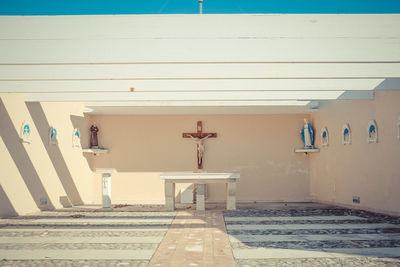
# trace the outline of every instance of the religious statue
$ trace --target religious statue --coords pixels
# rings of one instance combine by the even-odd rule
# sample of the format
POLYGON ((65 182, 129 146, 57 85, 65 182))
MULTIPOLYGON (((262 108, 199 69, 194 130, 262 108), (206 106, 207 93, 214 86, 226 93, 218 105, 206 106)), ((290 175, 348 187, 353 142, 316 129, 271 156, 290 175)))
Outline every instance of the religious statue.
POLYGON ((377 143, 378 141, 378 129, 375 120, 370 120, 368 124, 368 142, 371 143, 377 143))
POLYGON ((52 145, 57 145, 58 143, 58 131, 56 127, 55 126, 51 126, 53 127, 50 127, 49 138, 49 143, 52 145))
POLYGON ((203 142, 207 139, 210 138, 216 138, 218 134, 214 133, 203 133, 202 130, 202 122, 198 120, 197 125, 197 133, 183 133, 183 138, 190 138, 196 143, 197 153, 197 161, 198 171, 202 173, 203 167, 203 159, 205 147, 203 142))
POLYGON ((376 132, 374 124, 373 126, 372 124, 369 128, 369 135, 368 133, 369 137, 368 135, 369 140, 374 140, 376 137, 376 132))
POLYGON ((349 124, 344 124, 342 128, 342 144, 345 145, 351 144, 351 132, 349 124))
POLYGON ((90 148, 97 148, 99 147, 98 144, 97 132, 99 131, 98 127, 94 124, 90 127, 91 134, 90 141, 90 148))
POLYGON ((31 143, 31 127, 29 122, 25 121, 24 121, 21 128, 21 138, 24 143, 31 143))
POLYGON ((304 144, 304 148, 307 149, 311 149, 315 146, 313 146, 314 142, 314 135, 313 130, 311 125, 306 118, 305 120, 304 118, 304 125, 300 133, 301 133, 301 137, 304 144))
POLYGON ((78 128, 74 128, 72 136, 72 146, 75 147, 81 147, 80 134, 80 130, 78 128))
POLYGON ((211 134, 201 138, 200 137, 196 137, 190 136, 191 139, 196 143, 197 147, 197 157, 198 169, 201 170, 202 168, 203 156, 205 148, 203 141, 207 139, 212 136, 211 134))

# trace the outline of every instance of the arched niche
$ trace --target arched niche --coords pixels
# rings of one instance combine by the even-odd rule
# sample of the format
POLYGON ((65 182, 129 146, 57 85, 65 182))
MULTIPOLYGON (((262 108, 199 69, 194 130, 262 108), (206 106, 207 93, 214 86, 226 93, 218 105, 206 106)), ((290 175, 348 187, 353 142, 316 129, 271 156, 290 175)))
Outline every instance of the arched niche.
POLYGON ((397 137, 399 141, 400 139, 400 118, 399 116, 397 123, 397 137))
POLYGON ((326 127, 323 127, 321 130, 321 146, 328 146, 329 144, 329 136, 328 131, 326 127))
POLYGON ((50 127, 49 132, 49 144, 52 145, 58 145, 58 138, 59 134, 58 129, 57 127, 53 125, 53 126, 50 127))
POLYGON ((342 143, 343 145, 347 145, 351 144, 351 130, 349 124, 344 124, 342 128, 342 143))
POLYGON ((80 130, 78 128, 74 128, 72 135, 72 146, 75 147, 81 147, 81 141, 80 136, 81 138, 80 130))
POLYGON ((371 120, 368 122, 367 131, 367 139, 368 143, 377 143, 378 141, 378 130, 377 125, 375 121, 376 120, 371 120))
POLYGON ((31 138, 32 130, 31 125, 29 121, 24 121, 22 124, 21 129, 20 136, 23 143, 30 143, 32 142, 31 138))

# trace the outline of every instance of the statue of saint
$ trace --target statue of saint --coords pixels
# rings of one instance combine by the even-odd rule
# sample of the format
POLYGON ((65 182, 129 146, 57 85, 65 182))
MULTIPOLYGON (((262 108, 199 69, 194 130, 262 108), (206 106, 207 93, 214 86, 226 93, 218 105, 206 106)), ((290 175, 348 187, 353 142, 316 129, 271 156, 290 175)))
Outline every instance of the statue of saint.
POLYGON ((91 133, 90 142, 90 148, 98 148, 98 143, 97 132, 99 131, 98 127, 94 124, 93 124, 90 129, 91 133))
POLYGON ((31 128, 30 124, 26 121, 24 121, 21 130, 21 138, 23 142, 27 143, 31 143, 31 128))
POLYGON ((306 118, 305 120, 304 118, 304 125, 300 133, 301 133, 301 137, 304 144, 304 148, 307 149, 311 149, 313 148, 314 140, 314 135, 313 130, 311 125, 306 118))
POLYGON ((197 156, 198 166, 198 170, 202 170, 202 164, 205 147, 203 143, 203 141, 207 139, 213 135, 211 134, 208 135, 202 138, 196 137, 194 137, 190 135, 189 137, 196 143, 197 147, 197 156))
POLYGON ((50 144, 56 145, 57 143, 58 145, 58 133, 57 128, 53 127, 51 127, 50 130, 50 144))

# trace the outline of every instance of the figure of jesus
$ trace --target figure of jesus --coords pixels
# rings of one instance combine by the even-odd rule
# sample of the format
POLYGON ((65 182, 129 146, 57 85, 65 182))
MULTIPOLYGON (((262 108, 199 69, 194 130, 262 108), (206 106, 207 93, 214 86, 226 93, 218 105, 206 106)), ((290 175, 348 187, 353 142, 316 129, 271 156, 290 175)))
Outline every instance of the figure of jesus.
POLYGON ((202 168, 203 157, 205 148, 203 141, 207 139, 213 135, 211 134, 208 135, 202 138, 198 137, 194 137, 190 135, 189 137, 196 143, 197 147, 197 153, 198 169, 201 170, 202 168))
POLYGON ((202 123, 201 121, 197 121, 197 132, 195 133, 183 133, 182 136, 184 138, 191 138, 196 144, 197 160, 197 164, 198 172, 202 172, 203 168, 202 162, 203 164, 204 149, 205 151, 204 140, 205 140, 209 138, 215 138, 217 137, 217 133, 203 133, 202 128, 202 123))

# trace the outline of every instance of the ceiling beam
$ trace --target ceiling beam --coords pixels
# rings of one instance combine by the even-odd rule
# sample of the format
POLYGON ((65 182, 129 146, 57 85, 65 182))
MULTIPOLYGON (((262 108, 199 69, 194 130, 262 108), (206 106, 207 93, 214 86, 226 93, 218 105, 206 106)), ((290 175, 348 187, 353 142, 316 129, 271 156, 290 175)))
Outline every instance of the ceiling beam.
POLYGON ((58 80, 62 81, 71 80, 131 80, 184 79, 186 80, 195 79, 293 79, 297 78, 304 79, 316 79, 320 78, 324 79, 351 78, 396 78, 400 77, 400 62, 384 63, 353 63, 349 62, 345 63, 259 63, 180 63, 173 64, 169 63, 146 64, 37 64, 30 65, 28 64, 0 64, 0 81, 45 81, 58 80))
POLYGON ((381 87, 383 83, 387 84, 386 89, 400 89, 400 79, 395 79, 390 79, 236 79, 214 80, 210 79, 198 80, 112 80, 97 81, 89 80, 73 81, 69 80, 63 81, 0 81, 0 92, 40 93, 61 92, 59 93, 76 92, 127 92, 132 90, 138 92, 155 92, 162 91, 166 92, 189 91, 197 92, 206 91, 304 91, 324 91, 347 90, 373 90, 381 87), (397 80, 397 82, 388 82, 388 80, 397 80))
POLYGON ((106 102, 113 101, 117 102, 124 101, 237 101, 282 100, 324 100, 347 99, 373 99, 373 91, 255 91, 251 92, 243 91, 234 91, 230 92, 120 92, 110 93, 106 92, 86 93, 30 93, 26 95, 26 101, 55 102, 106 102))

